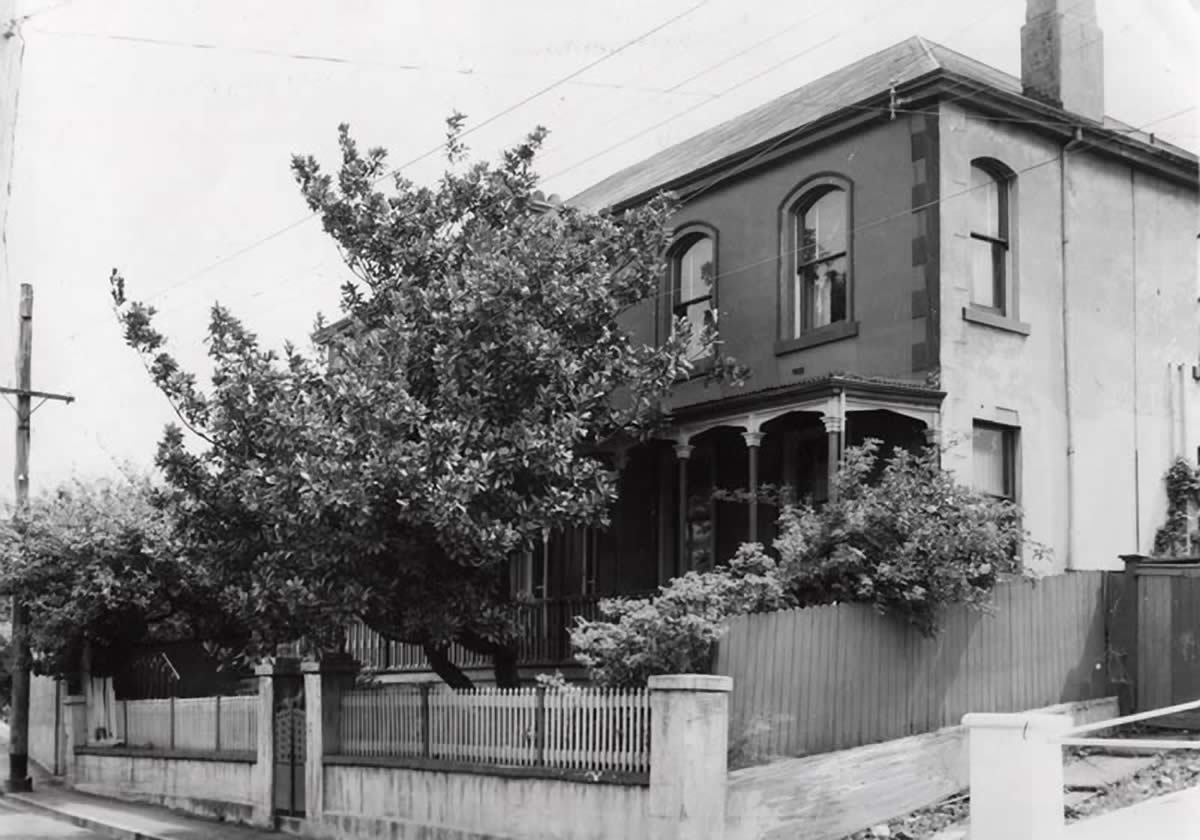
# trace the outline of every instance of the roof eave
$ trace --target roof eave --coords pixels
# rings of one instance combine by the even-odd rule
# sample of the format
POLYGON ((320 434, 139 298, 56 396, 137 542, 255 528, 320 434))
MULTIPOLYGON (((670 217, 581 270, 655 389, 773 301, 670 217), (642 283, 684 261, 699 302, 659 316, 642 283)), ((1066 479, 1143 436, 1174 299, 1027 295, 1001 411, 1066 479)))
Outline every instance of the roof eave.
MULTIPOLYGON (((907 102, 899 114, 912 110, 914 106, 940 100, 952 93, 954 101, 970 98, 972 108, 996 115, 1028 120, 1027 127, 1066 140, 1076 137, 1077 129, 1083 132, 1089 147, 1100 153, 1119 157, 1140 168, 1195 188, 1200 174, 1196 157, 1153 145, 1055 107, 942 68, 938 68, 898 86, 895 93, 907 102)), ((688 191, 707 189, 703 181, 748 175, 797 150, 888 119, 889 92, 880 92, 798 127, 781 133, 712 163, 618 201, 601 210, 617 213, 640 204, 664 192, 673 192, 686 200, 688 191)))

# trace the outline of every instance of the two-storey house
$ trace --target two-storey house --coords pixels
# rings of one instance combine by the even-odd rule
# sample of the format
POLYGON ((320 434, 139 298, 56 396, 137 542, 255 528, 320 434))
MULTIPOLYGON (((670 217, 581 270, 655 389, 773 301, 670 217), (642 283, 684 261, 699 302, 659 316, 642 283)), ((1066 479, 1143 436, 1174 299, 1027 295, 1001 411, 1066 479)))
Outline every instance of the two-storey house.
POLYGON ((1033 537, 1050 548, 1057 568, 1114 568, 1120 553, 1147 551, 1166 510, 1162 476, 1175 456, 1194 457, 1200 440, 1200 293, 1197 283, 1197 157, 1104 115, 1102 38, 1092 0, 1030 0, 1022 36, 1022 74, 1018 79, 925 39, 913 37, 633 165, 567 201, 586 208, 619 212, 667 189, 680 198, 668 271, 657 299, 631 314, 631 326, 648 341, 660 339, 679 315, 697 324, 716 318, 723 351, 751 369, 742 388, 681 382, 671 400, 671 427, 663 439, 618 451, 621 497, 609 530, 549 535, 517 575, 519 585, 545 598, 645 591, 685 571, 725 561, 744 540, 771 540, 777 511, 762 503, 726 500, 713 491, 786 484, 801 496, 826 499, 843 449, 871 436, 904 447, 940 441, 945 464, 981 490, 1019 502, 1033 537))

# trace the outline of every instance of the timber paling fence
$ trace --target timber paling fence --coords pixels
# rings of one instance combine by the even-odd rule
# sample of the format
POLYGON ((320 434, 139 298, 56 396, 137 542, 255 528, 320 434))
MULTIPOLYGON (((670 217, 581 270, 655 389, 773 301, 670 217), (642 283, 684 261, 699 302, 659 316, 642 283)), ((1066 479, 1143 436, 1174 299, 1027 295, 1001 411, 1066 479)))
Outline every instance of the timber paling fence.
POLYGON ((560 690, 537 687, 508 688, 482 687, 467 691, 455 691, 439 686, 392 685, 346 691, 341 698, 336 752, 343 757, 392 758, 424 758, 497 765, 640 773, 649 771, 650 701, 647 689, 572 688, 560 690))
POLYGON ((726 636, 720 641, 715 672, 734 678, 730 702, 731 742, 746 741, 751 751, 763 755, 794 756, 838 750, 923 733, 958 724, 967 712, 1012 712, 1109 696, 1104 571, 1087 571, 1050 576, 1033 583, 1019 579, 996 587, 992 615, 958 606, 947 609, 939 636, 926 639, 911 627, 864 604, 837 604, 733 618, 726 636))
POLYGON ((117 701, 115 708, 116 738, 126 746, 156 750, 222 753, 237 752, 254 752, 257 748, 258 696, 252 695, 117 701))

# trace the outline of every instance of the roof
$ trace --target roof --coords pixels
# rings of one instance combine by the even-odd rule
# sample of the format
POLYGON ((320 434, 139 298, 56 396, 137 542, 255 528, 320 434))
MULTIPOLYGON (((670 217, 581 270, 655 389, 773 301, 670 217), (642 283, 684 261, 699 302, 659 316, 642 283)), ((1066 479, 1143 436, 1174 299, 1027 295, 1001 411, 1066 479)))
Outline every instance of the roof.
POLYGON ((687 422, 743 410, 762 409, 799 400, 843 391, 858 396, 896 400, 911 404, 939 405, 945 396, 945 391, 929 381, 917 381, 862 375, 841 371, 800 379, 790 383, 751 390, 745 390, 733 395, 679 406, 669 412, 672 419, 678 422, 687 422))
MULTIPOLYGON (((1007 94, 1023 95, 1019 78, 916 35, 848 65, 754 109, 655 154, 612 175, 569 199, 566 203, 594 211, 609 208, 652 191, 696 171, 709 167, 744 151, 879 96, 896 87, 940 71, 972 80, 1007 94)), ((1149 143, 1149 137, 1118 121, 1106 118, 1103 126, 1149 143)), ((1194 154, 1157 140, 1156 147, 1196 160, 1194 154)))

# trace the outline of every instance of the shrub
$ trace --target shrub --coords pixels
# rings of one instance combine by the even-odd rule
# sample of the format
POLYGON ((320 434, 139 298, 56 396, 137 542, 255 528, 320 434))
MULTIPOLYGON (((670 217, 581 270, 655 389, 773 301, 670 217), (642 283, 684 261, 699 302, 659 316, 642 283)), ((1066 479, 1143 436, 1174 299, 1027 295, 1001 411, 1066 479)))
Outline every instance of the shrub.
POLYGON ((1193 468, 1184 458, 1177 458, 1167 472, 1165 478, 1168 505, 1165 523, 1155 532, 1154 555, 1166 557, 1180 557, 1190 553, 1200 552, 1200 527, 1192 531, 1190 508, 1193 503, 1200 503, 1200 468, 1193 468))
POLYGON ((1021 548, 1028 543, 1034 558, 1046 553, 1022 532, 1020 509, 1011 502, 994 499, 958 483, 953 474, 941 468, 938 449, 929 447, 915 453, 898 449, 882 464, 877 441, 848 449, 835 482, 839 498, 817 510, 809 506, 786 508, 781 517, 780 537, 775 544, 788 591, 802 606, 840 602, 867 602, 910 623, 927 636, 937 632, 940 610, 953 603, 986 609, 991 592, 1003 576, 1022 572, 1021 548))
POLYGON ((727 566, 703 573, 690 572, 661 587, 659 596, 647 599, 604 599, 599 608, 606 620, 590 621, 580 619, 570 638, 578 661, 588 667, 595 682, 612 687, 644 685, 648 677, 655 674, 709 672, 715 643, 724 632, 727 619, 738 614, 779 610, 794 604, 785 591, 775 561, 765 555, 757 545, 744 544, 727 566))
POLYGON ((815 508, 810 504, 784 507, 772 558, 757 544, 743 544, 729 564, 706 573, 689 572, 661 588, 658 596, 647 599, 611 599, 601 602, 602 621, 580 621, 570 637, 578 661, 588 667, 594 680, 606 686, 641 685, 653 674, 709 671, 715 646, 730 616, 839 602, 863 602, 910 623, 927 636, 937 633, 941 610, 958 602, 986 610, 992 589, 1006 575, 1022 573, 1021 550, 1027 546, 1035 559, 1046 553, 1023 534, 1019 508, 1010 502, 993 499, 958 483, 953 475, 941 468, 938 449, 928 448, 916 453, 898 450, 884 463, 877 441, 869 441, 847 450, 835 484, 838 499, 815 508))

